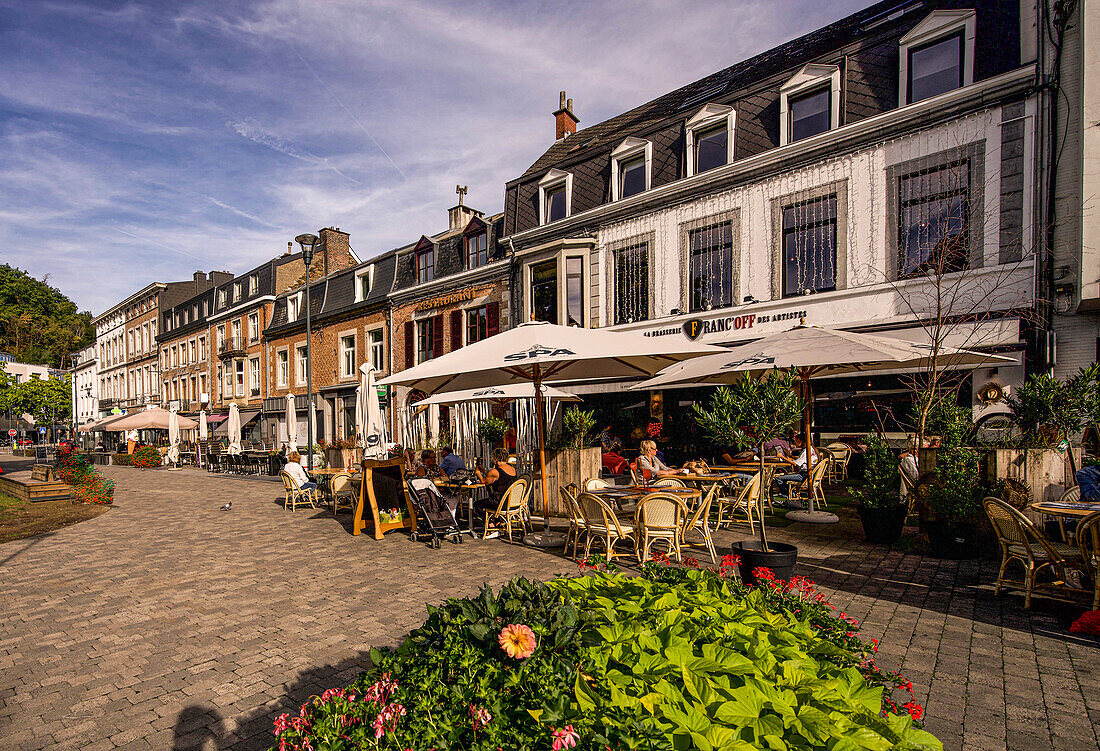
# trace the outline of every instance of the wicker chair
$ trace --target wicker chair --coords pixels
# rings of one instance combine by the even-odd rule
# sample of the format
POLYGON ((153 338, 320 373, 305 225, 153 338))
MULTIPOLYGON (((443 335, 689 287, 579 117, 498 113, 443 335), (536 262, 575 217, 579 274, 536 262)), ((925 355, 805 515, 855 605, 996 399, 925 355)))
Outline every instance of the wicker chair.
POLYGON ((300 506, 305 505, 313 508, 317 508, 317 496, 315 488, 305 489, 301 488, 293 477, 286 472, 281 472, 280 475, 285 491, 284 507, 289 507, 293 512, 300 506))
POLYGON ((721 528, 723 524, 728 525, 732 523, 734 513, 742 510, 746 513, 750 529, 750 534, 754 534, 754 527, 753 514, 760 491, 761 474, 757 472, 752 478, 737 490, 735 495, 718 497, 718 506, 716 528, 721 528))
POLYGON ((833 483, 847 479, 847 473, 848 467, 853 451, 847 444, 840 442, 832 442, 826 448, 831 452, 833 462, 830 464, 828 482, 833 483))
POLYGON ((584 491, 587 492, 604 489, 611 487, 611 484, 604 480, 599 478, 590 478, 584 482, 584 491))
POLYGON ((642 471, 638 469, 636 462, 630 462, 629 468, 632 484, 636 485, 643 485, 645 481, 642 471))
POLYGON ((527 480, 522 478, 517 478, 505 492, 495 511, 486 513, 484 531, 487 536, 493 530, 506 532, 509 542, 513 541, 512 532, 512 524, 517 521, 526 534, 528 517, 526 501, 528 493, 529 484, 527 480))
POLYGON ((566 486, 559 488, 559 493, 566 509, 568 514, 569 526, 565 542, 565 548, 567 551, 571 541, 573 545, 572 556, 575 558, 582 533, 586 532, 585 519, 577 503, 576 496, 578 490, 575 484, 571 483, 566 486))
POLYGON ((357 500, 357 491, 350 473, 340 473, 333 476, 330 481, 330 495, 332 499, 334 517, 341 509, 354 510, 357 500))
POLYGON ((1080 563, 1081 551, 1077 546, 1049 541, 1033 522, 1016 509, 998 498, 988 497, 981 503, 996 533, 1002 554, 1002 560, 996 583, 995 594, 999 595, 1003 585, 1020 586, 1021 582, 1006 579, 1004 575, 1009 563, 1014 560, 1019 561, 1025 570, 1025 578, 1022 584, 1025 594, 1025 608, 1030 608, 1032 595, 1036 585, 1037 574, 1045 568, 1050 567, 1061 581, 1065 580, 1066 562, 1073 561, 1080 563))
POLYGON ((585 522, 586 531, 585 558, 589 556, 593 540, 603 543, 608 561, 622 555, 615 551, 615 545, 626 540, 635 545, 634 528, 630 525, 622 524, 608 505, 599 497, 590 493, 582 493, 576 500, 585 522))
POLYGON ((814 465, 810 476, 800 483, 793 482, 787 483, 788 501, 793 501, 796 497, 808 499, 811 486, 815 502, 823 509, 826 505, 822 485, 833 459, 822 455, 814 465))
POLYGON ((718 564, 716 552, 708 522, 710 510, 714 500, 718 496, 719 485, 713 484, 692 512, 683 528, 683 542, 687 542, 691 533, 697 533, 702 539, 712 559, 712 563, 718 564))
POLYGON ((1076 540, 1086 573, 1091 577, 1093 589, 1092 610, 1100 609, 1100 510, 1088 515, 1079 521, 1076 533, 1076 540))
POLYGON ((650 547, 654 542, 661 541, 665 542, 669 551, 678 561, 682 560, 681 546, 685 524, 690 514, 687 507, 679 497, 668 493, 655 492, 647 495, 639 501, 635 514, 635 526, 637 530, 637 551, 639 563, 648 560, 650 547))
POLYGON ((686 484, 682 481, 678 479, 670 477, 666 477, 650 482, 650 487, 670 487, 685 488, 686 484))
POLYGON ((1080 486, 1075 486, 1068 489, 1059 497, 1059 502, 1070 502, 1075 503, 1081 501, 1081 493, 1080 486))

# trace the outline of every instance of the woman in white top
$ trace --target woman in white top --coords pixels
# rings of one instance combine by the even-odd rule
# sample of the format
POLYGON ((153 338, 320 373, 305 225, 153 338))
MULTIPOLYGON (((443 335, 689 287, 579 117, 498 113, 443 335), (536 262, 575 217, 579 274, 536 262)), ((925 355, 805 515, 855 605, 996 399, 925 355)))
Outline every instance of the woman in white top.
POLYGON ((302 490, 317 488, 317 483, 310 480, 308 475, 300 463, 301 455, 297 452, 291 452, 287 461, 282 470, 292 477, 302 490))
POLYGON ((638 472, 642 477, 647 479, 669 476, 677 474, 678 470, 663 463, 657 456, 657 447, 655 441, 647 439, 640 442, 640 454, 637 460, 636 465, 638 472), (646 477, 646 472, 650 474, 646 477))

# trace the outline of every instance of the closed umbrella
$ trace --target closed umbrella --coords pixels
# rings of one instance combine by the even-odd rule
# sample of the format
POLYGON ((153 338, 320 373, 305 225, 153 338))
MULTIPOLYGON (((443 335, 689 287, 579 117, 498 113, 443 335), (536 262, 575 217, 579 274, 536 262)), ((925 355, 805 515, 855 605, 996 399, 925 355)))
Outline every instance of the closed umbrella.
MULTIPOLYGON (((805 445, 807 449, 807 475, 812 474, 813 458, 811 450, 812 442, 810 379, 870 371, 928 367, 934 355, 930 344, 909 342, 882 336, 812 326, 800 325, 795 327, 718 354, 672 365, 648 380, 630 387, 639 390, 687 384, 729 383, 748 374, 759 374, 775 368, 794 368, 802 381, 805 406, 803 421, 805 445)), ((1014 360, 996 355, 941 346, 935 354, 936 363, 943 367, 975 367, 1014 360)), ((808 510, 789 512, 786 517, 792 520, 824 523, 839 521, 836 515, 814 510, 813 492, 809 492, 808 510)))
POLYGON ((169 447, 167 455, 170 462, 174 465, 178 465, 180 454, 180 425, 179 416, 175 410, 171 410, 169 414, 168 430, 169 436, 169 447))
POLYGON ((286 394, 286 403, 285 416, 287 435, 287 455, 298 451, 297 438, 298 440, 297 417, 295 395, 291 394, 286 394))
POLYGON ((651 374, 678 361, 721 351, 717 347, 684 340, 666 342, 639 334, 561 326, 538 321, 532 321, 385 378, 380 383, 418 388, 430 393, 529 382, 535 386, 539 465, 546 530, 542 536, 533 536, 529 542, 540 545, 560 544, 548 535, 549 505, 545 459, 545 418, 543 406, 543 381, 550 379, 633 378, 651 374))
POLYGON ((359 439, 363 447, 365 458, 385 459, 386 453, 386 434, 375 382, 374 369, 365 363, 360 366, 360 382, 356 396, 356 427, 359 439))
POLYGON ((201 410, 199 417, 199 437, 201 441, 207 441, 209 437, 209 430, 207 414, 205 410, 201 410))
POLYGON ((227 423, 227 431, 229 443, 226 453, 230 455, 240 455, 242 450, 241 443, 241 423, 239 411, 236 403, 230 403, 229 412, 227 423))

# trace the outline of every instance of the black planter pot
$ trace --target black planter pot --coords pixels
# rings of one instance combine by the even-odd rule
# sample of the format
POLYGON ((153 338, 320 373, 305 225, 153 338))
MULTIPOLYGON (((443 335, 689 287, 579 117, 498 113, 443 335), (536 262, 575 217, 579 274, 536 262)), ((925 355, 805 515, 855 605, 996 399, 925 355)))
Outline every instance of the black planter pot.
POLYGON ((751 572, 758 567, 765 567, 770 569, 774 572, 776 579, 789 580, 793 574, 797 559, 798 550, 796 546, 784 543, 773 542, 769 543, 770 551, 764 553, 761 543, 756 540, 744 540, 731 544, 731 552, 740 557, 740 573, 743 583, 751 585, 757 582, 751 572))
POLYGON ((900 539, 908 509, 905 504, 896 504, 891 506, 873 508, 857 507, 864 532, 865 539, 868 543, 877 544, 892 545, 900 539))
POLYGON ((961 525, 956 523, 940 521, 923 521, 922 527, 928 538, 931 555, 935 557, 949 559, 965 559, 975 557, 974 532, 969 525, 961 525))

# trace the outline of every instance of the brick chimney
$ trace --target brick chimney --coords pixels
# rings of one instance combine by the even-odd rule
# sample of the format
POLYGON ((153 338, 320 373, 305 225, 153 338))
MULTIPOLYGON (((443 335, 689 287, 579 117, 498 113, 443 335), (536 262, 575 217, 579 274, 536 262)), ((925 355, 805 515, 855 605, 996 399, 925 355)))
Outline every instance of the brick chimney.
POLYGON ((319 234, 321 243, 314 262, 321 260, 322 274, 326 276, 335 271, 347 268, 354 264, 350 249, 350 238, 348 233, 342 231, 337 227, 328 227, 320 230, 319 234))
POLYGON ((456 191, 458 198, 458 204, 452 207, 448 211, 448 221, 449 231, 461 230, 467 226, 472 218, 476 217, 480 218, 484 216, 484 212, 475 209, 469 206, 464 205, 463 200, 468 190, 467 186, 456 185, 456 191))
POLYGON ((556 140, 560 140, 568 136, 576 133, 577 125, 579 121, 573 112, 573 101, 571 98, 567 100, 565 91, 561 91, 560 96, 559 109, 554 113, 556 126, 556 140))

